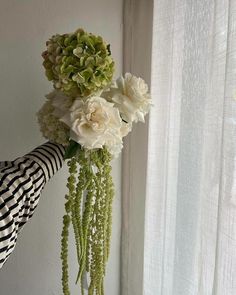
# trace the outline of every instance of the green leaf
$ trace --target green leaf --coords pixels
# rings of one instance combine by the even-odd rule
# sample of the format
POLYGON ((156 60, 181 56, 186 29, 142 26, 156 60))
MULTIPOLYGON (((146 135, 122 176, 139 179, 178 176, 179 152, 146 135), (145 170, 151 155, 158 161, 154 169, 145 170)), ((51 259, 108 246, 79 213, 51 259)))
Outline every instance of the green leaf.
POLYGON ((79 150, 81 150, 81 148, 80 144, 79 144, 76 142, 72 140, 71 139, 68 147, 67 147, 65 151, 64 160, 69 159, 76 155, 79 150))

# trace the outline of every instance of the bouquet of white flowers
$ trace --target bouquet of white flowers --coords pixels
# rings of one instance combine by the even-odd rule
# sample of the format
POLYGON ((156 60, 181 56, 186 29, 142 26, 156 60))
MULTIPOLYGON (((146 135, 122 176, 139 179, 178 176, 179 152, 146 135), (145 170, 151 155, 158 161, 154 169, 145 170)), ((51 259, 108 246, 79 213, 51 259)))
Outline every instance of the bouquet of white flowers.
POLYGON ((111 56, 110 45, 106 44, 102 38, 80 29, 72 33, 52 36, 46 44, 47 48, 42 55, 44 60, 43 64, 48 80, 53 82, 54 90, 46 96, 46 101, 38 113, 38 121, 44 137, 54 142, 61 144, 66 147, 65 159, 68 159, 69 173, 67 186, 69 191, 66 196, 65 211, 63 222, 61 249, 62 269, 62 282, 64 295, 70 295, 68 280, 68 245, 69 225, 73 225, 79 269, 76 282, 80 281, 82 295, 84 292, 82 276, 87 272, 91 275, 88 290, 89 295, 104 295, 103 283, 105 274, 105 269, 109 254, 112 222, 112 202, 114 194, 114 187, 111 175, 111 160, 120 153, 123 145, 121 139, 131 131, 133 122, 144 121, 144 116, 148 113, 151 103, 148 87, 144 80, 127 73, 113 82, 114 62, 111 56))

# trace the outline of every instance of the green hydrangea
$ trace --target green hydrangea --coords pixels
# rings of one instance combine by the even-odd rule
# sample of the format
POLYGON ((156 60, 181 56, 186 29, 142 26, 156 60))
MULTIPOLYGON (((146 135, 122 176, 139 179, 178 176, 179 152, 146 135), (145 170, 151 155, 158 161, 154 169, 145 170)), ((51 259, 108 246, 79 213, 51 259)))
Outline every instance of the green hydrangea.
POLYGON ((81 96, 82 97, 87 96, 102 89, 110 83, 112 79, 114 70, 114 62, 111 56, 109 45, 106 44, 100 36, 96 36, 80 29, 75 32, 70 34, 56 35, 52 36, 46 44, 48 49, 42 53, 44 59, 43 66, 44 66, 46 75, 49 81, 53 81, 54 88, 59 89, 67 95, 73 97, 81 96))

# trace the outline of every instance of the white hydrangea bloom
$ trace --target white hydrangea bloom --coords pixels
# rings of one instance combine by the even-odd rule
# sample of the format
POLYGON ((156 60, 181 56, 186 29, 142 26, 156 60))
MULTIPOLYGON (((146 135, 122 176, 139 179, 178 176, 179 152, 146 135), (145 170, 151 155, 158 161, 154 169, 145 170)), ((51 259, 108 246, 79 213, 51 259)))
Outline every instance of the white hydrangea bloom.
POLYGON ((54 113, 55 109, 50 100, 47 100, 37 114, 38 120, 39 126, 40 124, 40 129, 44 137, 56 143, 66 146, 69 144, 69 128, 63 122, 59 121, 59 119, 54 113))
POLYGON ((51 103, 54 108, 53 114, 57 117, 59 118, 65 115, 69 110, 73 103, 73 98, 67 96, 62 92, 58 90, 53 90, 53 91, 46 95, 46 98, 51 101, 51 103))

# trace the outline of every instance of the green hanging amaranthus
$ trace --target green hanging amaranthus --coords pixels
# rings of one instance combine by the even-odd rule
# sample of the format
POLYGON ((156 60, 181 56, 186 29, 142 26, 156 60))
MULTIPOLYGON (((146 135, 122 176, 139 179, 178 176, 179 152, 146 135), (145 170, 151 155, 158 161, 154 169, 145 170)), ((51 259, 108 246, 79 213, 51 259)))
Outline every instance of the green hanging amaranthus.
POLYGON ((61 247, 62 271, 62 282, 64 295, 70 295, 69 284, 68 259, 68 241, 70 224, 72 224, 74 232, 79 268, 77 279, 81 285, 81 291, 84 295, 84 291, 82 277, 86 272, 90 274, 90 282, 88 290, 88 295, 94 295, 92 294, 104 295, 104 287, 103 287, 105 272, 105 267, 108 259, 110 248, 111 229, 112 219, 112 203, 114 192, 113 183, 111 173, 111 154, 104 148, 93 151, 78 150, 80 151, 68 161, 69 170, 68 185, 68 193, 66 197, 65 209, 66 213, 63 218, 63 225, 61 247))

